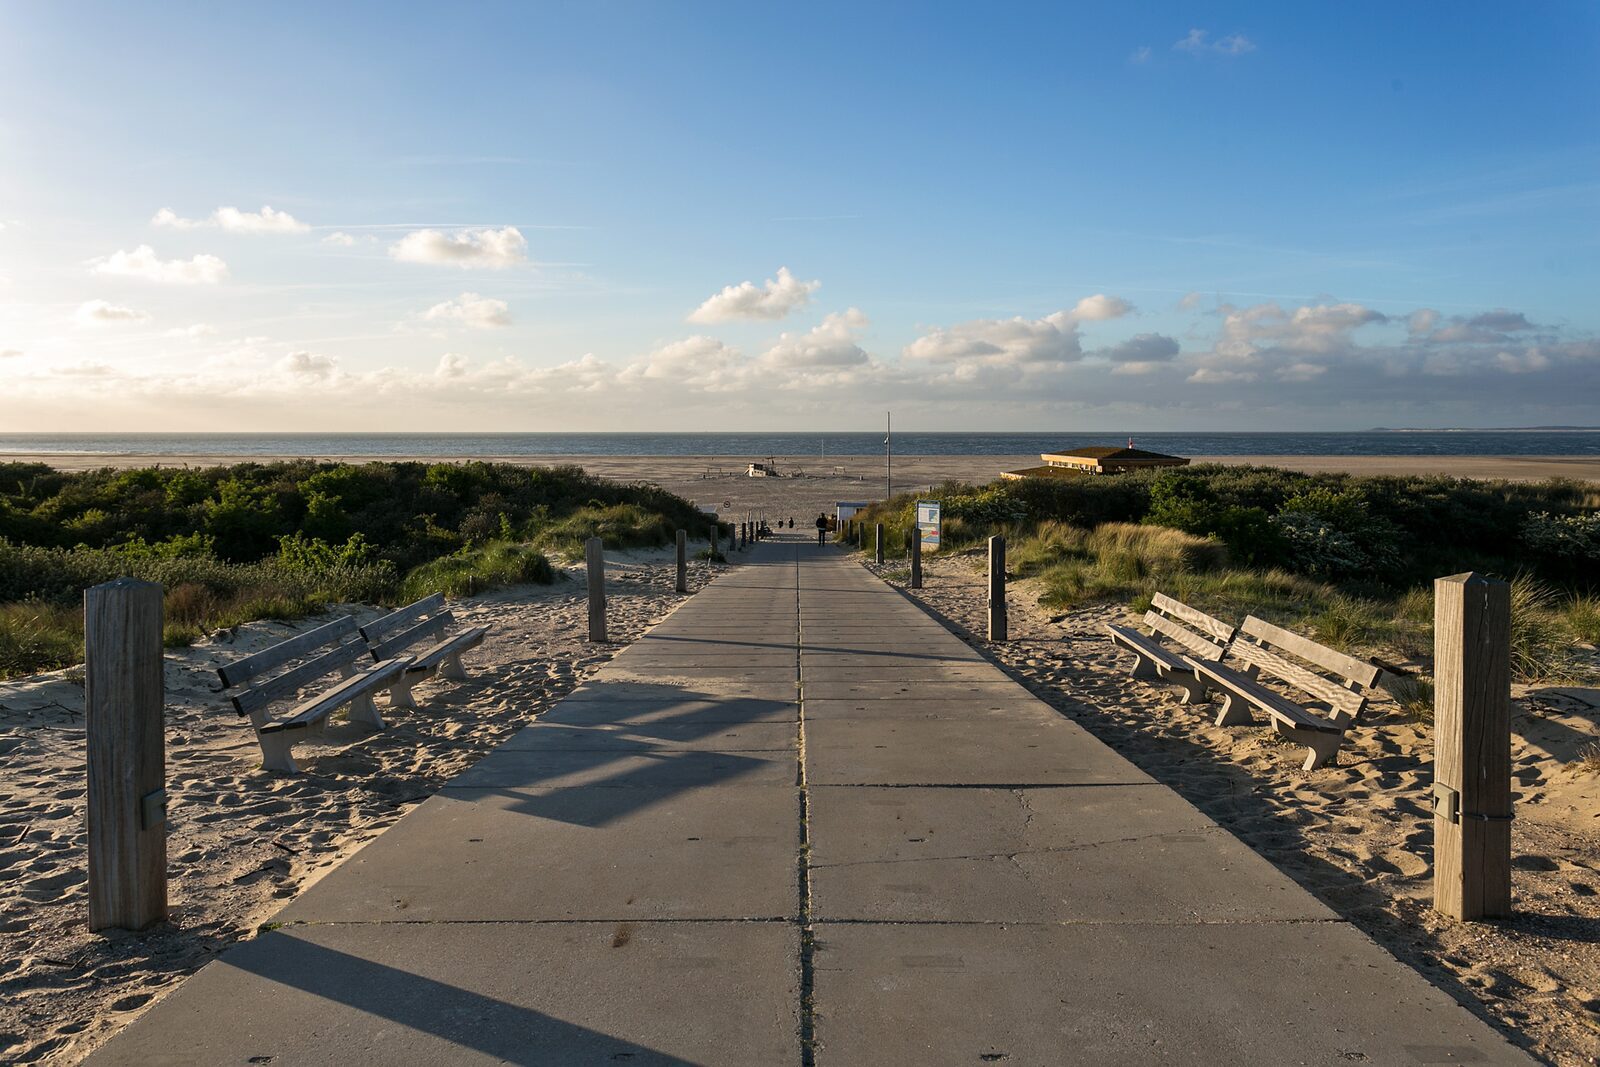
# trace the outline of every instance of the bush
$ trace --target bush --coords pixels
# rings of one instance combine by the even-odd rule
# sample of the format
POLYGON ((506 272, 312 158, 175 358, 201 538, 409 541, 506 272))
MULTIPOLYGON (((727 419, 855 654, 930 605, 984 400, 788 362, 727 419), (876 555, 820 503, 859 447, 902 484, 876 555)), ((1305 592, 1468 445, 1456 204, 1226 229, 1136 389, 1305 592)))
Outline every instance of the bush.
POLYGON ((401 589, 401 598, 407 602, 435 593, 453 597, 468 596, 491 589, 516 584, 548 584, 554 581, 554 571, 547 557, 529 545, 504 542, 491 542, 417 567, 407 575, 401 589))

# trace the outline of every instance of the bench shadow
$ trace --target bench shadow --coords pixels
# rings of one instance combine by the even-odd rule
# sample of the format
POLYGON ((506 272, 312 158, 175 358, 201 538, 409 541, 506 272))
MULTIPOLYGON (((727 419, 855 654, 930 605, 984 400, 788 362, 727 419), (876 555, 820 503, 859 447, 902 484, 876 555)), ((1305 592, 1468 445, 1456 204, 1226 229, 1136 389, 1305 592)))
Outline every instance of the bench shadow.
POLYGON ((688 1065, 688 1061, 597 1030, 571 1023, 535 1010, 317 944, 285 932, 273 932, 241 946, 222 960, 226 966, 440 1039, 460 1050, 470 1050, 513 1064, 546 1064, 558 1062, 621 1062, 656 1065, 688 1065))

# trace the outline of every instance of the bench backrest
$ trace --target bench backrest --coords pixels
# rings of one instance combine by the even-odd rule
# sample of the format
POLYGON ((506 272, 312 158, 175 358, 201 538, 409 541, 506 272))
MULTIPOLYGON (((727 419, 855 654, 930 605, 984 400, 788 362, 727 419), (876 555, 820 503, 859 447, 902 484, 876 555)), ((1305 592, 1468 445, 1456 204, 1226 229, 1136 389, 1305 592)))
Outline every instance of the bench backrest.
POLYGON ((373 660, 389 659, 425 638, 441 634, 454 623, 453 614, 444 607, 445 600, 442 594, 435 593, 360 627, 360 632, 368 646, 373 660))
POLYGON ((1158 592, 1152 598, 1152 606, 1142 620, 1153 632, 1158 633, 1181 645, 1192 654, 1207 660, 1218 660, 1234 636, 1235 628, 1227 623, 1158 592))
POLYGON ((218 675, 236 711, 241 715, 250 714, 332 672, 357 662, 364 657, 364 646, 356 636, 359 628, 353 618, 345 616, 218 669, 218 675))
POLYGON ((1334 723, 1341 725, 1354 719, 1364 707, 1367 699, 1366 690, 1375 684, 1379 674, 1379 668, 1250 615, 1241 627, 1239 639, 1230 647, 1228 655, 1297 688, 1330 707, 1334 723), (1287 653, 1334 676, 1330 678, 1289 659, 1281 653, 1287 653))

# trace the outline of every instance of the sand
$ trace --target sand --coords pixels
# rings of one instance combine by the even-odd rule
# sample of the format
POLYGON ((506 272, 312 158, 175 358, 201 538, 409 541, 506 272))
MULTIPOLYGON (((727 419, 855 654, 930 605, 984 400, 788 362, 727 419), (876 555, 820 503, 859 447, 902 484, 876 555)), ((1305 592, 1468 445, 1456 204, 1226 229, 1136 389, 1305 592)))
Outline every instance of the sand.
MULTIPOLYGON (((1057 614, 1040 606, 1035 582, 1018 581, 1009 590, 1011 641, 987 650, 1032 690, 1178 792, 1439 986, 1549 1062, 1574 1065, 1600 1063, 1600 757, 1586 764, 1584 753, 1600 751, 1600 688, 1518 687, 1513 720, 1513 778, 1517 816, 1513 833, 1515 919, 1458 925, 1431 911, 1431 727, 1411 720, 1393 700, 1379 696, 1332 767, 1301 771, 1304 748, 1282 743, 1263 726, 1215 727, 1204 709, 1179 705, 1176 691, 1129 678, 1132 656, 1108 643, 1103 626, 1130 619, 1121 606, 1097 606, 1057 614)), ((986 578, 976 555, 927 560, 925 588, 911 594, 976 644, 985 624, 986 578)), ((1389 660, 1428 671, 1431 663, 1385 648, 1389 660)), ((903 585, 903 562, 872 569, 903 585)))
MULTIPOLYGON (((672 592, 674 566, 664 553, 608 554, 609 645, 584 642, 586 604, 580 572, 569 568, 555 585, 499 591, 453 604, 458 619, 495 627, 480 649, 465 656, 470 681, 432 681, 416 687, 421 711, 386 713, 390 728, 379 733, 335 719, 322 742, 296 746, 299 777, 263 773, 253 731, 219 698, 215 667, 334 617, 336 612, 295 624, 254 622, 166 656, 168 773, 173 827, 168 844, 171 922, 150 932, 91 935, 86 928, 82 668, 0 682, 0 994, 0 1063, 75 1063, 221 950, 252 933, 290 899, 557 700, 686 597, 672 592)), ((705 563, 691 564, 691 591, 709 580, 705 563)), ((351 604, 337 610, 366 619, 379 612, 351 604)))

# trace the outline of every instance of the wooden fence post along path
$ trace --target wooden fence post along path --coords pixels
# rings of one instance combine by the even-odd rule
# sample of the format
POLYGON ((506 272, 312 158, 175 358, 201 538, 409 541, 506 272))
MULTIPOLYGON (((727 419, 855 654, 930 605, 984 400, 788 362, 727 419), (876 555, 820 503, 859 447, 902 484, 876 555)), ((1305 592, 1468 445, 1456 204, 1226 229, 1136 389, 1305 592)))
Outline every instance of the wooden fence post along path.
POLYGON ((593 537, 586 542, 587 589, 588 593, 588 640, 592 642, 607 642, 606 607, 604 579, 603 538, 593 537))
POLYGON ((688 592, 687 579, 687 558, 686 531, 679 529, 676 533, 676 572, 675 589, 679 594, 688 592))
POLYGON ((114 927, 137 931, 167 916, 166 851, 166 800, 164 778, 163 590, 159 584, 120 578, 85 590, 85 691, 87 756, 88 920, 91 932, 114 927))
POLYGON ((1509 707, 1510 701, 1510 585, 1471 572, 1438 579, 1435 583, 1435 777, 1433 793, 1435 852, 1435 910, 1463 921, 1511 915, 1510 841, 1511 819, 1509 707))
POLYGON ((1007 640, 1008 625, 1005 586, 1005 541, 1003 536, 995 535, 988 539, 989 556, 988 597, 988 635, 990 641, 1002 642, 1007 640))

